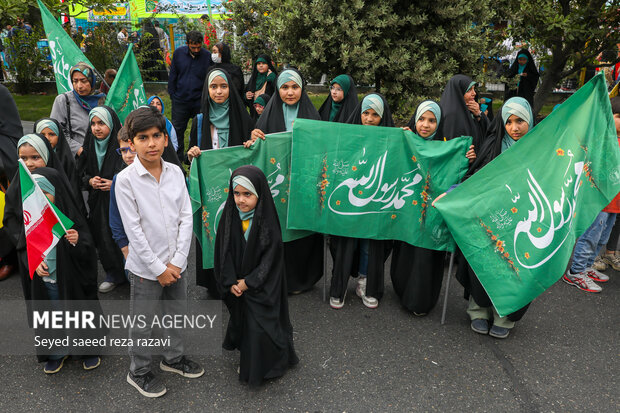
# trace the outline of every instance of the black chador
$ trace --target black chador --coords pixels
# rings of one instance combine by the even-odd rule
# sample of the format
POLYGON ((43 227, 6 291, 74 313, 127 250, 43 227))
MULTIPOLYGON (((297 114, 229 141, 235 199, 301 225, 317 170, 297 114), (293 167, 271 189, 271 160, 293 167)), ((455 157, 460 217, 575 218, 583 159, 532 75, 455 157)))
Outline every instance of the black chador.
POLYGON ((283 246, 279 221, 268 183, 262 171, 254 166, 246 165, 235 170, 231 177, 228 196, 218 227, 214 251, 215 275, 225 303, 230 313, 230 317, 223 345, 224 350, 240 350, 240 366, 239 379, 253 386, 261 385, 263 380, 282 376, 288 368, 299 363, 293 345, 293 329, 289 318, 283 246), (233 181, 237 176, 250 181, 252 188, 238 184, 254 191, 258 201, 253 211, 248 212, 254 216, 244 215, 242 220, 241 213, 235 203, 233 181), (248 288, 238 297, 229 290, 243 278, 248 288))
POLYGON ((83 151, 77 162, 77 169, 81 179, 82 189, 88 191, 89 221, 90 230, 93 235, 99 259, 106 273, 113 273, 116 279, 124 277, 123 255, 112 237, 109 220, 110 191, 104 191, 93 188, 88 181, 95 176, 110 180, 123 169, 124 165, 122 158, 116 151, 119 146, 117 139, 118 132, 121 127, 120 121, 114 110, 107 106, 101 106, 104 110, 108 112, 112 122, 106 150, 99 167, 97 156, 95 138, 89 126, 84 142, 83 151))
MULTIPOLYGON (((314 234, 297 240, 284 243, 284 251, 287 281, 289 292, 299 292, 311 289, 322 276, 323 268, 323 236, 319 234, 314 234)), ((287 131, 284 118, 283 102, 277 90, 271 98, 255 126, 266 134, 287 131)), ((298 103, 297 118, 320 120, 319 114, 305 91, 305 82, 302 87, 301 97, 298 103)), ((287 69, 279 76, 285 75, 291 70, 301 76, 296 69, 287 69)))
MULTIPOLYGON (((254 123, 248 114, 241 99, 230 86, 230 75, 223 69, 217 68, 211 70, 207 75, 203 90, 200 117, 195 117, 192 123, 190 135, 189 148, 197 146, 202 150, 208 150, 213 149, 213 142, 211 134, 211 127, 212 125, 210 107, 214 107, 214 103, 209 95, 208 84, 209 75, 215 71, 221 71, 227 77, 227 81, 229 85, 228 112, 228 117, 229 131, 226 145, 222 146, 222 140, 220 139, 218 147, 228 147, 242 145, 245 141, 249 139, 254 123), (197 135, 200 128, 200 137, 197 135), (198 124, 200 119, 200 127, 198 124)), ((196 248, 196 279, 197 285, 207 288, 208 292, 212 297, 221 298, 217 288, 214 276, 213 269, 203 269, 202 256, 202 248, 196 248)))

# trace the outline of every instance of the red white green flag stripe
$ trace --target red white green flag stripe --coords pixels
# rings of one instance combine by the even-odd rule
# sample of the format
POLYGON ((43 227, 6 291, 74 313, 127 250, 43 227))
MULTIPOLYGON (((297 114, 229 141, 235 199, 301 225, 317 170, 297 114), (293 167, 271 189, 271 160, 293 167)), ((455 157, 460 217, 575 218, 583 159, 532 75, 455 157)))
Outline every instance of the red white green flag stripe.
POLYGON ((27 246, 28 266, 31 280, 36 269, 56 245, 60 239, 74 223, 63 214, 49 201, 24 164, 20 159, 19 166, 24 224, 27 246))

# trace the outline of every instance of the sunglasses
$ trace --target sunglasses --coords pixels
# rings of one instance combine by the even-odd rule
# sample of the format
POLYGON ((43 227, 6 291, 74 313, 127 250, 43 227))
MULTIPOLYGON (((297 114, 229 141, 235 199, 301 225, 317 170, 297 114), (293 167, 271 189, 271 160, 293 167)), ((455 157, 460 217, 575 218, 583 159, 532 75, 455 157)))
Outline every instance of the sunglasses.
POLYGON ((125 147, 121 148, 117 148, 116 150, 117 154, 122 156, 124 153, 129 152, 133 154, 136 154, 136 152, 131 150, 130 147, 125 147))

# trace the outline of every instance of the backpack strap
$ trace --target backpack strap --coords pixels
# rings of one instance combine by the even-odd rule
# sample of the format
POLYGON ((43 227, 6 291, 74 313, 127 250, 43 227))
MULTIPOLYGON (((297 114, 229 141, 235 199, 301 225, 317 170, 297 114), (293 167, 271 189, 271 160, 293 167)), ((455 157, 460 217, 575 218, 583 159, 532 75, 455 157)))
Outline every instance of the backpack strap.
POLYGON ((66 128, 65 129, 66 135, 69 139, 73 140, 73 135, 71 121, 71 113, 69 97, 68 97, 66 93, 65 96, 64 94, 65 100, 67 116, 66 128))
POLYGON ((202 113, 198 113, 200 114, 197 114, 197 143, 198 147, 201 147, 202 133, 203 114, 202 113))

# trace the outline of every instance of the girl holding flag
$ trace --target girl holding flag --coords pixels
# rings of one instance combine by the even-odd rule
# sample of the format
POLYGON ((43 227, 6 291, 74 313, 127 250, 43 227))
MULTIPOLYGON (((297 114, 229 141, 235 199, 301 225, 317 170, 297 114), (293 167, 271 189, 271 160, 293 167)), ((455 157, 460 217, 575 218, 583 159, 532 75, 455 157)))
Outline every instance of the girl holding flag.
MULTIPOLYGON (((21 138, 18 144, 18 153, 22 163, 20 167, 23 171, 17 173, 6 195, 5 213, 3 223, 17 250, 20 275, 30 323, 34 306, 41 306, 41 300, 97 300, 96 276, 97 270, 93 242, 84 217, 60 163, 49 143, 42 135, 30 134, 21 138), (23 209, 25 186, 35 186, 34 180, 59 211, 74 224, 44 258, 41 263, 36 263, 28 257, 29 241, 25 232, 25 215, 23 209), (29 180, 21 182, 24 177, 29 180)), ((45 373, 52 374, 60 371, 67 356, 66 349, 57 349, 50 354, 45 354, 38 348, 38 362, 46 362, 44 369, 45 373)), ((99 356, 88 356, 83 358, 83 366, 86 371, 100 366, 99 356)), ((99 303, 95 301, 93 308, 100 313, 99 303)), ((60 304, 51 304, 52 309, 60 304)), ((50 331, 43 332, 49 335, 50 331)))

